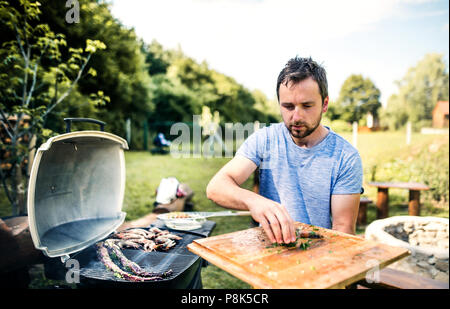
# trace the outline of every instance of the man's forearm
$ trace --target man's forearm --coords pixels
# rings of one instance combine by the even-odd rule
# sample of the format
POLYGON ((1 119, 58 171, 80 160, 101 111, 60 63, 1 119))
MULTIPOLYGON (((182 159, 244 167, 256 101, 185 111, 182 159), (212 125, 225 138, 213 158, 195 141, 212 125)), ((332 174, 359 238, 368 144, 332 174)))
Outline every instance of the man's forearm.
POLYGON ((207 198, 213 201, 220 206, 237 210, 248 210, 248 206, 250 201, 261 197, 261 196, 249 190, 241 188, 235 181, 230 178, 226 177, 219 178, 213 178, 208 185, 206 190, 207 198))
POLYGON ((253 219, 261 225, 270 241, 279 243, 283 242, 288 243, 295 241, 295 228, 294 223, 284 206, 276 202, 266 198, 252 191, 241 188, 240 186, 247 177, 241 177, 238 181, 224 173, 219 172, 209 183, 206 191, 207 197, 216 203, 224 207, 239 210, 249 210, 253 219))

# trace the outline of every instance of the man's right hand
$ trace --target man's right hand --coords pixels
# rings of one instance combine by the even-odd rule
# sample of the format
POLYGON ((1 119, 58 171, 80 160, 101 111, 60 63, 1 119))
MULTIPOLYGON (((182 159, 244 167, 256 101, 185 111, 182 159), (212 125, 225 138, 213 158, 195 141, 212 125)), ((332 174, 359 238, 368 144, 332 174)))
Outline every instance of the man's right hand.
POLYGON ((272 243, 287 243, 294 242, 296 238, 294 223, 284 206, 278 203, 264 197, 254 192, 244 189, 240 187, 257 168, 256 164, 248 158, 238 155, 228 162, 210 181, 206 189, 207 198, 224 207, 239 210, 249 210, 254 220, 260 223, 272 243))
POLYGON ((290 243, 296 241, 296 236, 294 222, 283 205, 265 198, 259 198, 257 201, 248 203, 248 208, 254 220, 260 223, 269 239, 272 243, 290 243))

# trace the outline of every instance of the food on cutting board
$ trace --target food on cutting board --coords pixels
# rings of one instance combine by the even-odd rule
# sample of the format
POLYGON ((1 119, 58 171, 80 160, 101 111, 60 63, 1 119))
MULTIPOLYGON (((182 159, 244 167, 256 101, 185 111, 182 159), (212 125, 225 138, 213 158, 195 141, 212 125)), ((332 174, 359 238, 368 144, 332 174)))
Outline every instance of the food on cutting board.
POLYGON ((313 229, 312 231, 306 230, 301 229, 303 228, 298 227, 296 230, 296 239, 294 242, 288 243, 274 243, 266 247, 267 248, 272 248, 280 246, 283 247, 291 248, 295 248, 297 247, 302 250, 306 250, 310 247, 312 240, 310 239, 320 239, 324 237, 315 231, 318 231, 318 229, 313 229), (307 239, 307 241, 306 242, 302 241, 298 241, 302 239, 307 239))

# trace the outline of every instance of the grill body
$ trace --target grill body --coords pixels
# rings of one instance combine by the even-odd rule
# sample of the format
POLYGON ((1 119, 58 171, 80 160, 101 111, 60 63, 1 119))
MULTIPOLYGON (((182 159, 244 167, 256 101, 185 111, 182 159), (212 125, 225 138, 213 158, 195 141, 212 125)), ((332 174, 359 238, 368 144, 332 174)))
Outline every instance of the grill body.
MULTIPOLYGON (((142 282, 131 282, 117 277, 97 258, 96 243, 108 237, 124 222, 126 214, 122 209, 125 187, 125 167, 124 150, 128 149, 127 141, 117 136, 103 131, 104 123, 97 120, 89 119, 66 118, 67 128, 66 133, 51 138, 39 147, 33 162, 28 189, 28 217, 31 237, 36 248, 49 257, 45 264, 45 273, 47 278, 64 280, 69 269, 61 262, 70 258, 78 261, 80 280, 79 287, 162 288, 201 288, 200 270, 204 260, 187 250, 186 246, 196 238, 208 236, 216 224, 208 221, 202 229, 196 232, 188 232, 170 231, 183 237, 175 247, 166 252, 149 252, 133 249, 123 249, 125 256, 145 269, 157 272, 164 272, 171 268, 173 273, 163 280, 142 282), (86 121, 101 124, 102 131, 82 131, 70 132, 71 121, 86 121)), ((159 220, 154 226, 167 229, 159 220)))
POLYGON ((125 188, 125 163, 123 150, 128 148, 126 141, 112 134, 99 131, 83 131, 67 133, 51 138, 38 149, 32 168, 28 189, 28 198, 27 202, 30 231, 35 247, 50 257, 65 256, 79 251, 104 238, 122 224, 126 215, 122 210, 122 206, 125 188))

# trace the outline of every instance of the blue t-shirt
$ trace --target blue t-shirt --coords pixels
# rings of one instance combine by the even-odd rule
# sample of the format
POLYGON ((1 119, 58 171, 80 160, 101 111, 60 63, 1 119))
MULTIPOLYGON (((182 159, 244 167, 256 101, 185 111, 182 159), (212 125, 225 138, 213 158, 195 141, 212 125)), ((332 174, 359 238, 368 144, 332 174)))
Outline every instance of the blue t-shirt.
POLYGON ((332 225, 331 212, 331 195, 338 194, 361 194, 363 176, 362 163, 359 153, 350 143, 327 127, 329 133, 320 143, 310 148, 302 148, 295 144, 291 137, 289 132, 284 123, 278 123, 258 130, 248 137, 237 151, 236 155, 241 155, 253 161, 260 169, 260 195, 284 205, 294 221, 302 222, 330 229, 332 225))

